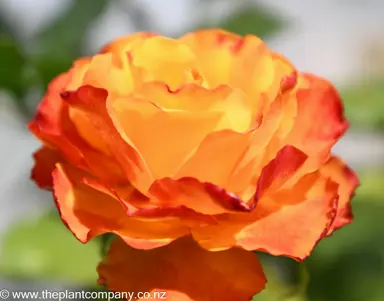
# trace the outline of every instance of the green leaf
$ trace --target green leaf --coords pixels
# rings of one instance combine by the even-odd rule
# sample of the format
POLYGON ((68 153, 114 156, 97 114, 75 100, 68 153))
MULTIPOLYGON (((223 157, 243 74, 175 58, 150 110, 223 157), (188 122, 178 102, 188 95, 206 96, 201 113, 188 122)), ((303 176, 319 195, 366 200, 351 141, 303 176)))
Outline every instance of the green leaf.
POLYGON ((73 60, 80 56, 84 37, 90 25, 104 10, 107 6, 108 0, 94 0, 90 1, 80 0, 75 0, 66 12, 38 33, 34 42, 36 46, 34 50, 35 54, 34 59, 34 63, 41 75, 45 86, 49 83, 52 78, 58 74, 65 71, 70 67, 73 60))
POLYGON ((262 263, 268 282, 265 290, 255 296, 251 301, 307 301, 306 292, 309 280, 309 276, 305 264, 296 262, 294 260, 282 257, 276 257, 264 254, 259 254, 259 257, 262 263))
POLYGON ((51 80, 58 75, 63 72, 67 71, 71 67, 74 58, 71 56, 56 56, 53 54, 48 53, 44 57, 40 57, 34 58, 33 63, 34 67, 37 71, 40 77, 44 91, 51 80))
POLYGON ((372 81, 360 83, 359 86, 355 84, 342 90, 341 94, 345 105, 345 112, 347 117, 351 122, 351 126, 358 129, 377 130, 375 129, 384 130, 384 79, 377 79, 372 81))
POLYGON ((107 234, 100 235, 98 238, 100 245, 100 252, 102 257, 106 256, 109 250, 111 244, 116 235, 112 233, 105 233, 107 234))
POLYGON ((384 194, 383 190, 384 182, 384 171, 379 169, 375 170, 360 171, 358 174, 361 185, 359 187, 356 193, 357 196, 356 201, 360 201, 363 203, 367 203, 368 201, 372 201, 384 207, 384 194))
POLYGON ((54 23, 48 25, 39 32, 36 38, 37 45, 40 51, 56 54, 62 54, 73 53, 73 51, 77 51, 82 42, 90 24, 96 18, 104 11, 108 2, 107 0, 93 0, 91 1, 75 0, 66 12, 52 22, 54 23))
POLYGON ((8 277, 14 277, 32 279, 54 279, 86 286, 95 284, 97 278, 96 267, 100 260, 99 247, 96 241, 92 241, 84 245, 79 242, 75 238, 63 224, 56 212, 42 217, 36 221, 26 221, 14 226, 7 232, 3 238, 2 244, 3 248, 0 253, 0 273, 8 277))
POLYGON ((31 110, 26 102, 25 96, 30 84, 30 80, 29 65, 20 45, 12 35, 0 34, 0 90, 2 89, 10 93, 13 97, 14 103, 16 107, 25 118, 30 118, 31 110))
POLYGON ((10 91, 17 97, 19 97, 23 95, 25 88, 23 81, 23 71, 26 65, 26 61, 22 52, 19 46, 14 39, 7 35, 0 34, 0 56, 1 60, 0 77, 0 88, 10 91))
POLYGON ((382 261, 384 257, 384 225, 382 222, 384 215, 384 206, 378 202, 363 198, 364 199, 356 199, 353 203, 354 221, 349 225, 338 231, 328 238, 323 239, 315 249, 312 255, 308 258, 307 262, 311 276, 308 292, 310 301, 326 300, 339 301, 381 300, 378 297, 384 292, 382 288, 384 284, 384 271, 382 268, 382 261))
POLYGON ((254 6, 245 7, 241 10, 235 13, 218 25, 220 28, 242 35, 250 34, 254 34, 262 38, 275 33, 282 28, 284 23, 281 18, 275 16, 261 7, 253 5, 254 6))

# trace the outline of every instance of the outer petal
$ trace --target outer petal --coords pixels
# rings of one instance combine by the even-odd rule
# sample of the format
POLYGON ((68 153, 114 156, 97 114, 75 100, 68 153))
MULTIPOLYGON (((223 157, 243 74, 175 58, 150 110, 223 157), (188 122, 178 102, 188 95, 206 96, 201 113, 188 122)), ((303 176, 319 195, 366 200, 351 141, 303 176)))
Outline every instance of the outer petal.
POLYGON ((251 214, 239 214, 224 215, 217 218, 218 226, 209 226, 199 229, 194 229, 193 233, 194 237, 204 248, 213 249, 224 249, 236 245, 248 250, 258 250, 265 251, 274 255, 284 255, 299 259, 306 258, 320 239, 328 232, 336 215, 338 197, 337 196, 338 185, 317 173, 307 175, 292 188, 280 192, 263 198, 259 201, 255 211, 251 214))
POLYGON ((107 186, 99 181, 88 177, 83 177, 82 182, 98 191, 108 195, 119 200, 126 211, 127 215, 134 217, 154 218, 154 219, 166 217, 177 217, 181 219, 180 222, 186 225, 195 226, 201 223, 215 224, 215 219, 211 216, 203 214, 181 204, 177 204, 169 202, 162 203, 161 206, 155 201, 142 194, 136 189, 134 187, 127 183, 121 185, 107 186))
POLYGON ((170 295, 174 298, 176 294, 183 297, 175 300, 196 301, 249 301, 256 294, 264 288, 266 280, 256 254, 239 249, 235 249, 219 252, 209 252, 199 247, 189 236, 178 240, 168 246, 144 252, 129 247, 122 240, 118 239, 113 242, 109 252, 98 268, 100 278, 99 282, 106 285, 109 290, 125 292, 129 291, 133 292, 157 290, 162 291, 170 291, 170 295))
MULTIPOLYGON (((291 79, 295 79, 295 74, 291 77, 286 77, 282 84, 281 100, 277 99, 273 102, 260 127, 255 133, 256 138, 243 158, 231 178, 232 185, 239 183, 249 185, 243 197, 247 200, 254 190, 252 183, 256 182, 262 168, 286 145, 291 145, 304 152, 309 157, 298 172, 291 178, 286 187, 292 186, 303 176, 320 168, 328 159, 331 148, 344 132, 348 126, 348 122, 344 118, 341 101, 336 91, 328 82, 312 76, 299 74, 296 86, 291 84, 291 89, 286 90, 285 86, 290 86, 291 79), (252 157, 252 153, 257 155, 252 157)), ((291 70, 288 64, 279 59, 281 69, 291 70)), ((232 188, 232 191, 240 191, 241 186, 232 188)))
POLYGON ((52 177, 52 173, 55 168, 56 163, 63 162, 64 159, 62 157, 56 150, 46 147, 42 147, 34 153, 35 164, 31 172, 31 177, 36 183, 40 188, 49 190, 52 189, 53 182, 52 177))
POLYGON ((95 139, 91 140, 84 140, 79 134, 75 126, 70 119, 68 105, 62 100, 61 95, 72 78, 72 73, 67 73, 59 76, 53 80, 49 87, 47 92, 39 106, 37 113, 33 121, 29 125, 31 132, 36 135, 39 139, 52 148, 56 148, 62 157, 68 162, 73 165, 89 171, 93 174, 103 179, 113 182, 120 181, 123 177, 121 170, 114 161, 107 157, 94 148, 95 144, 95 139))
POLYGON ((298 173, 297 179, 305 173, 313 171, 317 169, 328 160, 331 148, 346 130, 349 125, 344 116, 342 102, 339 95, 334 87, 329 82, 315 76, 306 74, 301 74, 298 80, 296 96, 298 104, 298 110, 292 130, 283 142, 283 143, 292 145, 300 149, 307 154, 309 158, 301 173, 298 173))
POLYGON ((52 80, 48 87, 47 92, 39 106, 33 121, 28 124, 29 128, 33 134, 35 134, 39 139, 48 144, 55 145, 56 143, 60 143, 60 150, 66 158, 73 162, 78 162, 82 161, 81 154, 77 148, 71 142, 67 134, 69 132, 73 134, 75 132, 73 126, 66 117, 65 112, 66 108, 60 97, 60 93, 63 92, 71 77, 70 73, 63 73, 52 80))
POLYGON ((249 225, 236 234, 236 238, 237 244, 247 249, 252 250, 256 249, 266 251, 271 254, 276 255, 284 255, 301 260, 306 258, 321 238, 325 236, 334 221, 338 204, 338 198, 337 193, 338 185, 330 180, 318 177, 316 174, 310 174, 302 179, 293 189, 283 190, 274 196, 260 201, 257 213, 257 221, 249 225))
POLYGON ((340 158, 332 156, 328 161, 320 170, 320 171, 324 176, 329 177, 334 181, 339 184, 338 195, 339 193, 339 204, 337 213, 335 221, 332 226, 329 230, 328 235, 339 228, 343 226, 352 222, 353 218, 351 206, 350 202, 359 184, 359 181, 356 175, 340 158))
POLYGON ((90 86, 84 86, 73 92, 67 92, 62 95, 65 100, 77 114, 73 117, 77 120, 77 124, 83 129, 90 129, 88 136, 93 138, 87 138, 84 132, 84 139, 95 141, 107 155, 111 156, 108 159, 119 163, 119 167, 123 170, 127 179, 138 189, 143 192, 146 192, 152 182, 152 176, 145 163, 142 159, 139 153, 122 139, 120 135, 115 128, 107 112, 106 102, 108 94, 106 90, 102 89, 98 89, 90 86))
POLYGON ((181 224, 179 218, 166 218, 153 220, 142 218, 129 217, 120 202, 109 195, 100 192, 83 183, 81 178, 85 175, 78 170, 66 165, 58 165, 53 174, 54 184, 54 190, 57 206, 64 222, 79 240, 84 243, 96 236, 108 232, 112 232, 121 236, 127 243, 136 248, 147 249, 161 246, 169 243, 179 237, 189 233, 189 228, 181 224))

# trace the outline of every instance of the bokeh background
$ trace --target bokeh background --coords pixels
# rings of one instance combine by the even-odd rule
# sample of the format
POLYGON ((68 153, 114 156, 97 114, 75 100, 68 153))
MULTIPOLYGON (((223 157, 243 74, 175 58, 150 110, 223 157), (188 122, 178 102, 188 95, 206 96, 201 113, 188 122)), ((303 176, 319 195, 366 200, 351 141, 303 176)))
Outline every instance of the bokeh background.
POLYGON ((352 125, 347 135, 335 146, 334 151, 358 171, 362 183, 353 202, 355 222, 320 243, 308 260, 300 264, 287 259, 262 256, 266 270, 272 279, 265 291, 253 300, 281 301, 384 301, 384 151, 384 17, 384 2, 380 0, 324 0, 320 1, 288 0, 283 1, 207 0, 115 0, 111 1, 103 0, 0 0, 0 287, 14 290, 59 289, 94 289, 96 276, 95 267, 100 259, 100 243, 96 240, 86 245, 79 243, 62 224, 54 208, 51 195, 37 189, 28 177, 33 163, 30 155, 40 145, 28 132, 26 126, 49 81, 57 74, 67 69, 74 58, 95 53, 100 46, 117 36, 137 31, 151 30, 168 36, 177 36, 196 28, 219 27, 243 34, 252 33, 261 36, 271 48, 286 55, 299 69, 323 76, 334 82, 344 99, 346 114, 352 125))

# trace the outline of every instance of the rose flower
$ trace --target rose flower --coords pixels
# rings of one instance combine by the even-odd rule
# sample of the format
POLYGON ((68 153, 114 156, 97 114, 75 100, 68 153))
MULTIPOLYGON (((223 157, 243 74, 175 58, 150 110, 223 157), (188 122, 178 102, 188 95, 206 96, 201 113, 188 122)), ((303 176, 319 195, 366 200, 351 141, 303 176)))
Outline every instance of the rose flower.
POLYGON ((242 37, 220 30, 204 30, 190 33, 178 39, 172 39, 149 33, 139 33, 120 38, 102 48, 97 55, 76 60, 71 69, 55 78, 51 83, 29 127, 33 134, 42 141, 43 147, 36 152, 32 177, 39 187, 52 190, 57 207, 64 223, 82 244, 103 233, 116 233, 108 254, 98 268, 100 282, 113 291, 167 291, 167 300, 222 301, 246 301, 265 287, 266 280, 255 253, 251 252, 256 250, 303 260, 308 256, 319 240, 352 221, 350 200, 358 183, 357 177, 341 160, 330 153, 332 147, 348 128, 340 98, 334 87, 324 79, 297 71, 287 59, 267 48, 265 43, 253 35, 242 37))

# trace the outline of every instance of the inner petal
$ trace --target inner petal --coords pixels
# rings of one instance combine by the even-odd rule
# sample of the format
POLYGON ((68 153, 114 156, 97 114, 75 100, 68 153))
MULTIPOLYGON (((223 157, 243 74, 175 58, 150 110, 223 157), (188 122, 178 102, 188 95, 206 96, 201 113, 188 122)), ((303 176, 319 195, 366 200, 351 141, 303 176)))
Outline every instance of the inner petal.
POLYGON ((202 76, 199 71, 197 58, 193 52, 185 45, 176 40, 164 37, 156 36, 145 40, 132 50, 131 54, 133 58, 133 65, 145 69, 147 72, 145 81, 159 81, 164 82, 173 90, 188 82, 198 81, 202 79, 202 76))
POLYGON ((213 131, 222 118, 222 113, 215 111, 199 112, 173 111, 171 112, 162 110, 153 103, 143 100, 131 98, 122 98, 120 99, 110 99, 108 105, 108 109, 114 124, 125 141, 137 149, 148 165, 155 179, 167 177, 171 176, 176 169, 180 165, 191 150, 195 149, 208 134, 213 131))
POLYGON ((225 85, 219 86, 213 89, 207 89, 196 84, 188 84, 184 86, 176 91, 170 91, 166 85, 156 82, 150 82, 143 85, 135 94, 141 98, 151 100, 155 100, 156 105, 165 111, 176 111, 205 112, 209 111, 214 112, 219 112, 223 116, 220 122, 215 129, 216 131, 224 129, 231 129, 237 132, 243 132, 249 129, 255 116, 255 111, 253 105, 253 100, 245 95, 240 89, 234 89, 225 85))

